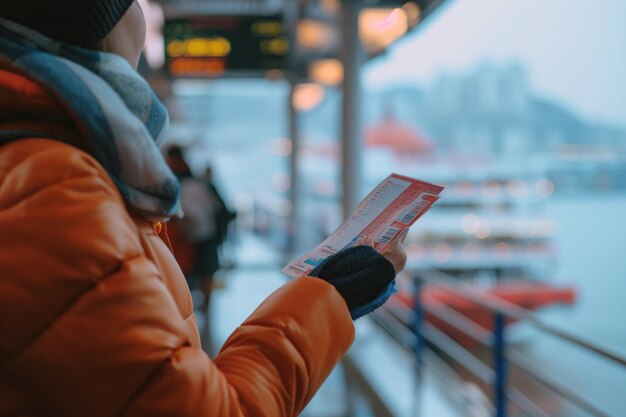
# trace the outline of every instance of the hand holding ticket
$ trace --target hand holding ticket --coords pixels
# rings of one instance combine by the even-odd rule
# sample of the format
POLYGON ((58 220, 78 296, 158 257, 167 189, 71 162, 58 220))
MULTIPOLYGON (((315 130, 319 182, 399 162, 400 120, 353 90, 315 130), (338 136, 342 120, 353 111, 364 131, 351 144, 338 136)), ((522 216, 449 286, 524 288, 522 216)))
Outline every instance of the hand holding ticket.
POLYGON ((306 274, 320 264, 328 257, 349 246, 353 245, 363 237, 370 236, 374 238, 374 248, 382 252, 433 205, 438 199, 444 188, 439 186, 396 174, 392 174, 384 180, 368 194, 349 217, 334 233, 318 246, 306 254, 285 266, 282 271, 293 278, 306 274))

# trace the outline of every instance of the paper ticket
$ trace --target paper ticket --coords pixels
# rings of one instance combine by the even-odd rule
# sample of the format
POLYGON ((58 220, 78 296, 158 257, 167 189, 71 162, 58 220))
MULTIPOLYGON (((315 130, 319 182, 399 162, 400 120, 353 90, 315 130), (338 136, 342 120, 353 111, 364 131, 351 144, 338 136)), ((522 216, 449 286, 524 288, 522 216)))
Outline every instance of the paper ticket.
POLYGON ((381 252, 428 210, 438 199, 443 187, 396 174, 391 174, 370 192, 343 224, 339 226, 335 232, 322 243, 306 254, 286 265, 281 271, 292 277, 305 275, 321 263, 328 257, 354 244, 364 236, 373 236, 375 243, 375 248, 381 252))

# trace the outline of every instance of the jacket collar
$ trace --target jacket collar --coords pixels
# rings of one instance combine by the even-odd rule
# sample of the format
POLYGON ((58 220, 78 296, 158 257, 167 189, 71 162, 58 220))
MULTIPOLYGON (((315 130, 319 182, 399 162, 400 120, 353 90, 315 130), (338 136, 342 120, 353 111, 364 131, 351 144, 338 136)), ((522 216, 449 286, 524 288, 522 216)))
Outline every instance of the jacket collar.
POLYGON ((0 63, 0 132, 12 132, 33 137, 46 137, 59 139, 71 143, 76 141, 78 133, 65 111, 55 97, 42 86, 29 78, 18 70, 4 63, 0 63))

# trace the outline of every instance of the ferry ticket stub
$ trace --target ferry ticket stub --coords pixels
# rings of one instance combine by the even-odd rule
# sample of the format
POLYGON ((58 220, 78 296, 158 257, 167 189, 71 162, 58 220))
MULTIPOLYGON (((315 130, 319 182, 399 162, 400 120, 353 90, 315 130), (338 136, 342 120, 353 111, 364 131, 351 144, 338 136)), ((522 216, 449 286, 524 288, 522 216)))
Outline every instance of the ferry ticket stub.
POLYGON ((428 210, 438 199, 443 187, 396 174, 391 174, 370 192, 349 217, 332 235, 311 251, 290 263, 281 270, 285 273, 294 278, 308 273, 326 259, 343 249, 352 246, 363 237, 371 235, 374 239, 374 248, 381 252, 428 210))

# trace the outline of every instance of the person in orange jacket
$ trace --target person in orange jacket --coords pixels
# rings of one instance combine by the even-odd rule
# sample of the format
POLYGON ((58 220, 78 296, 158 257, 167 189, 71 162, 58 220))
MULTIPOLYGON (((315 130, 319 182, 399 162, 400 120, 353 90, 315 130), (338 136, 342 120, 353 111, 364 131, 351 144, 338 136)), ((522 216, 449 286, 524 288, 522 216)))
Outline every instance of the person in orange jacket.
POLYGON ((167 245, 163 222, 179 214, 178 183, 158 150, 167 125, 167 114, 146 82, 135 71, 146 30, 140 6, 133 0, 22 0, 0 2, 0 416, 48 417, 295 416, 301 411, 354 340, 353 320, 382 304, 393 290, 394 273, 402 269, 407 256, 399 243, 383 256, 366 244, 338 253, 310 274, 293 280, 268 297, 232 335, 212 361, 201 349, 188 287, 167 245))

